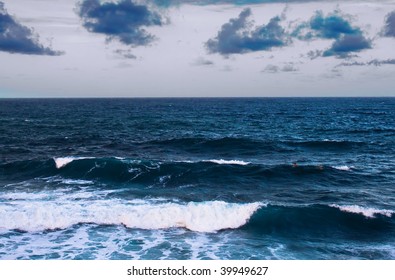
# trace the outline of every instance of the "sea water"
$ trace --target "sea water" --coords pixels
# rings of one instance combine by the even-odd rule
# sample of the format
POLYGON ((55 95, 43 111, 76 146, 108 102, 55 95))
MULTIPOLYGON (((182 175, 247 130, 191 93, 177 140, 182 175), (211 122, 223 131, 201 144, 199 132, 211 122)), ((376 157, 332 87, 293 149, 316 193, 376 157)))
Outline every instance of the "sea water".
POLYGON ((242 98, 214 99, 0 99, 0 259, 395 259, 395 98, 242 98))

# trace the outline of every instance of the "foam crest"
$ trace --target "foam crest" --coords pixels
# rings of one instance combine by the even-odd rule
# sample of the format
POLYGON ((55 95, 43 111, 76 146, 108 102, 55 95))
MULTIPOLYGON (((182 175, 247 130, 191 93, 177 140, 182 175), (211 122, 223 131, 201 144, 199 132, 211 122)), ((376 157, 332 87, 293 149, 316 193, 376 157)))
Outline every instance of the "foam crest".
POLYGON ((373 218, 377 215, 381 215, 389 217, 393 217, 392 216, 395 212, 390 210, 384 209, 379 209, 366 207, 362 207, 357 205, 348 205, 342 206, 334 204, 333 204, 329 206, 336 208, 337 208, 341 210, 341 211, 358 214, 362 214, 364 216, 368 218, 373 218))
POLYGON ((345 165, 343 166, 332 166, 332 168, 343 171, 352 171, 350 170, 354 167, 350 167, 345 165))
POLYGON ((118 200, 95 200, 93 201, 32 201, 14 201, 0 205, 0 228, 9 230, 16 229, 27 231, 38 231, 68 228, 76 224, 85 223, 90 223, 108 225, 123 225, 129 228, 148 229, 186 228, 192 231, 203 232, 212 232, 224 229, 231 229, 240 227, 247 223, 253 213, 263 205, 259 203, 239 204, 220 201, 213 201, 196 203, 192 202, 186 204, 168 203, 157 204, 118 200))
POLYGON ((225 160, 221 159, 217 160, 215 159, 211 159, 213 160, 206 160, 203 162, 210 162, 218 164, 235 165, 247 165, 251 163, 239 160, 225 160))
POLYGON ((76 160, 88 159, 92 159, 92 157, 60 157, 56 158, 56 157, 52 159, 55 161, 56 167, 57 168, 59 169, 76 160))

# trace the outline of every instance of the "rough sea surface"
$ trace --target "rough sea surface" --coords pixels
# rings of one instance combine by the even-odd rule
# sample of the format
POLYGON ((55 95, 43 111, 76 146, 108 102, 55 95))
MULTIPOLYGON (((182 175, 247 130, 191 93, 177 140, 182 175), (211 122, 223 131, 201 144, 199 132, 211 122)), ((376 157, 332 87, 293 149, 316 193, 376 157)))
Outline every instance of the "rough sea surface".
POLYGON ((0 100, 0 259, 395 259, 395 98, 263 98, 255 99, 6 99, 0 100))

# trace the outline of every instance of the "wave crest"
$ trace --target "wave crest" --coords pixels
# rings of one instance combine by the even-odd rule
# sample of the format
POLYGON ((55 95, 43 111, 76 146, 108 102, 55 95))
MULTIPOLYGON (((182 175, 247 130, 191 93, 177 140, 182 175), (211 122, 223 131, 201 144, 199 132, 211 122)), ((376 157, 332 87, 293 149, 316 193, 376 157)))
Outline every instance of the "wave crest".
POLYGON ((56 168, 59 169, 63 167, 76 160, 91 159, 93 158, 91 157, 57 157, 59 158, 54 157, 53 159, 55 162, 56 168))
POLYGON ((241 160, 226 160, 222 159, 216 160, 217 159, 213 159, 209 160, 205 160, 202 162, 209 162, 218 164, 223 165, 221 164, 228 165, 240 165, 244 166, 250 164, 250 162, 246 162, 241 160))
POLYGON ((15 229, 27 231, 41 231, 67 228, 77 224, 86 223, 109 225, 123 225, 129 228, 150 229, 162 229, 180 227, 199 232, 214 232, 220 230, 238 228, 246 224, 255 211, 261 207, 262 203, 249 203, 245 204, 227 203, 222 201, 192 202, 185 204, 170 203, 154 204, 138 201, 102 200, 80 202, 74 201, 38 201, 32 202, 16 201, 0 205, 0 228, 10 230, 15 229))
POLYGON ((351 213, 360 214, 368 218, 373 218, 377 215, 382 215, 391 218, 392 216, 395 212, 390 210, 384 209, 379 209, 366 207, 362 207, 357 205, 347 205, 341 206, 336 204, 332 204, 331 207, 337 208, 342 211, 351 213))

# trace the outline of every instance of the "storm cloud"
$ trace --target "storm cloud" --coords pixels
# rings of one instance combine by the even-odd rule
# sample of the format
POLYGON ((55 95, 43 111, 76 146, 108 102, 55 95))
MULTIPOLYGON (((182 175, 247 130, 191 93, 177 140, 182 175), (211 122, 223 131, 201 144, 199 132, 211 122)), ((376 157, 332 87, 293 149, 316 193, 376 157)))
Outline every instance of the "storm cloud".
POLYGON ((45 55, 54 56, 62 54, 61 52, 55 51, 48 47, 44 47, 39 41, 39 36, 34 33, 33 29, 27 27, 18 22, 15 18, 10 15, 5 8, 3 2, 0 2, 0 51, 11 53, 15 53, 33 55, 45 55))
POLYGON ((253 28, 253 22, 249 20, 251 14, 251 9, 247 8, 242 11, 237 18, 230 19, 229 22, 224 24, 221 28, 216 37, 208 40, 205 45, 210 53, 219 53, 223 55, 238 54, 264 50, 268 50, 274 47, 280 47, 288 44, 288 38, 284 30, 279 23, 281 21, 280 17, 273 17, 267 25, 263 25, 253 28))
POLYGON ((124 44, 131 46, 140 46, 149 44, 156 38, 145 31, 144 27, 153 26, 160 26, 164 23, 161 15, 156 12, 150 10, 146 5, 136 4, 130 0, 123 0, 116 2, 106 2, 102 3, 98 0, 85 0, 78 4, 78 15, 82 18, 84 27, 90 32, 103 34, 107 35, 107 40, 110 41, 114 39, 117 39, 124 44))

